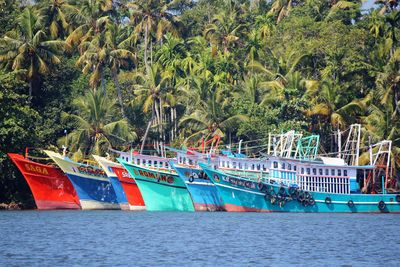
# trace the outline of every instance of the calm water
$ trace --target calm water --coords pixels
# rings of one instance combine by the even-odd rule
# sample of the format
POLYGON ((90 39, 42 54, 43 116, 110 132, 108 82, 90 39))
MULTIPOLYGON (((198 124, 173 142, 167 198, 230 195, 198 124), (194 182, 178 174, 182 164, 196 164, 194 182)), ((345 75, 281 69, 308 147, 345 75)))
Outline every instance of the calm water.
POLYGON ((28 211, 12 212, 2 211, 0 215, 0 266, 195 266, 253 266, 310 265, 396 266, 400 266, 400 238, 399 215, 319 214, 298 214, 218 213, 178 213, 148 212, 100 211, 28 211))

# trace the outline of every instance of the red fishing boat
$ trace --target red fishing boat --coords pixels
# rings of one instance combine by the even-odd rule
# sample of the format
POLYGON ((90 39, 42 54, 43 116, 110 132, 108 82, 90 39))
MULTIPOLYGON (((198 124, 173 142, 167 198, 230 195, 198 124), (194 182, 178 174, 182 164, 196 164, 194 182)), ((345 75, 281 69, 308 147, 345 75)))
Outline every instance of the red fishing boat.
POLYGON ((8 155, 21 172, 26 180, 32 192, 37 208, 41 210, 58 209, 81 209, 79 199, 73 186, 67 176, 58 168, 54 166, 40 163, 31 160, 27 157, 18 154, 10 153, 8 155))
POLYGON ((135 181, 129 174, 122 166, 113 166, 112 169, 117 176, 125 192, 130 208, 130 210, 146 210, 145 204, 140 191, 135 181))

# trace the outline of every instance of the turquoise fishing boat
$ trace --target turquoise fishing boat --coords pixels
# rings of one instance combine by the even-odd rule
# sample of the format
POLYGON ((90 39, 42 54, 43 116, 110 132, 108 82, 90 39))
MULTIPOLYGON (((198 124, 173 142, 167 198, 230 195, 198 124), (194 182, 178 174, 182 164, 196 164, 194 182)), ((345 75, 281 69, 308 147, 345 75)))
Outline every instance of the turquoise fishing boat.
MULTIPOLYGON (((389 168, 391 141, 383 141, 370 148, 371 165, 358 166, 358 152, 348 153, 353 156, 347 159, 355 165, 347 164, 343 158, 315 157, 315 153, 308 154, 308 156, 298 158, 290 157, 291 153, 286 156, 271 156, 264 159, 260 164, 260 169, 264 171, 258 180, 251 179, 238 175, 231 174, 219 169, 215 169, 205 164, 199 164, 216 186, 219 193, 222 198, 227 211, 288 212, 332 212, 351 213, 355 212, 378 213, 400 212, 400 194, 387 186, 394 180, 389 180, 389 168)), ((240 159, 235 159, 236 165, 239 166, 240 159)), ((224 163, 220 161, 219 165, 223 167, 224 163)))
POLYGON ((193 211, 195 210, 191 196, 185 183, 171 168, 168 162, 170 159, 149 156, 145 155, 139 155, 141 156, 136 156, 133 162, 136 162, 148 164, 148 166, 131 163, 127 162, 124 158, 118 158, 118 160, 135 180, 141 193, 146 206, 146 210, 151 211, 193 211), (157 168, 153 168, 150 166, 157 166, 157 168))

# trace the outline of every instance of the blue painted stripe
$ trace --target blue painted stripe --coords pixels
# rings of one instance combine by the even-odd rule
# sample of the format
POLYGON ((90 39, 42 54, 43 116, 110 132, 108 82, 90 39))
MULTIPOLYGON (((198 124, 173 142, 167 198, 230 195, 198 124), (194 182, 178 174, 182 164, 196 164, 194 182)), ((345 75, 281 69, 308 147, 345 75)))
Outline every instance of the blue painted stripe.
POLYGON ((90 200, 103 202, 110 203, 114 203, 112 204, 118 203, 117 199, 116 194, 112 185, 109 181, 98 180, 94 179, 86 178, 79 176, 80 175, 66 174, 72 183, 81 201, 82 200, 90 200))

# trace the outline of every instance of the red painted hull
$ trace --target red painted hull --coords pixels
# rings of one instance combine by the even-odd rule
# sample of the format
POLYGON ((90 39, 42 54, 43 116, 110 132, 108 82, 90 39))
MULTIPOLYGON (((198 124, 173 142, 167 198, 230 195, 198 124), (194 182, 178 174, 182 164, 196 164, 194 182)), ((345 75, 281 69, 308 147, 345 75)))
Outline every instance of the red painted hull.
POLYGON ((123 167, 112 167, 112 168, 114 172, 117 176, 125 192, 131 210, 145 210, 145 204, 140 191, 135 181, 123 167))
POLYGON ((226 210, 226 211, 231 212, 271 212, 270 210, 266 210, 262 209, 252 208, 240 206, 235 205, 231 204, 225 204, 224 206, 226 210))
POLYGON ((18 154, 9 153, 8 155, 21 172, 26 180, 32 192, 37 208, 42 210, 57 209, 80 209, 80 201, 72 184, 64 173, 60 170, 52 166, 38 163, 30 160, 18 154))

